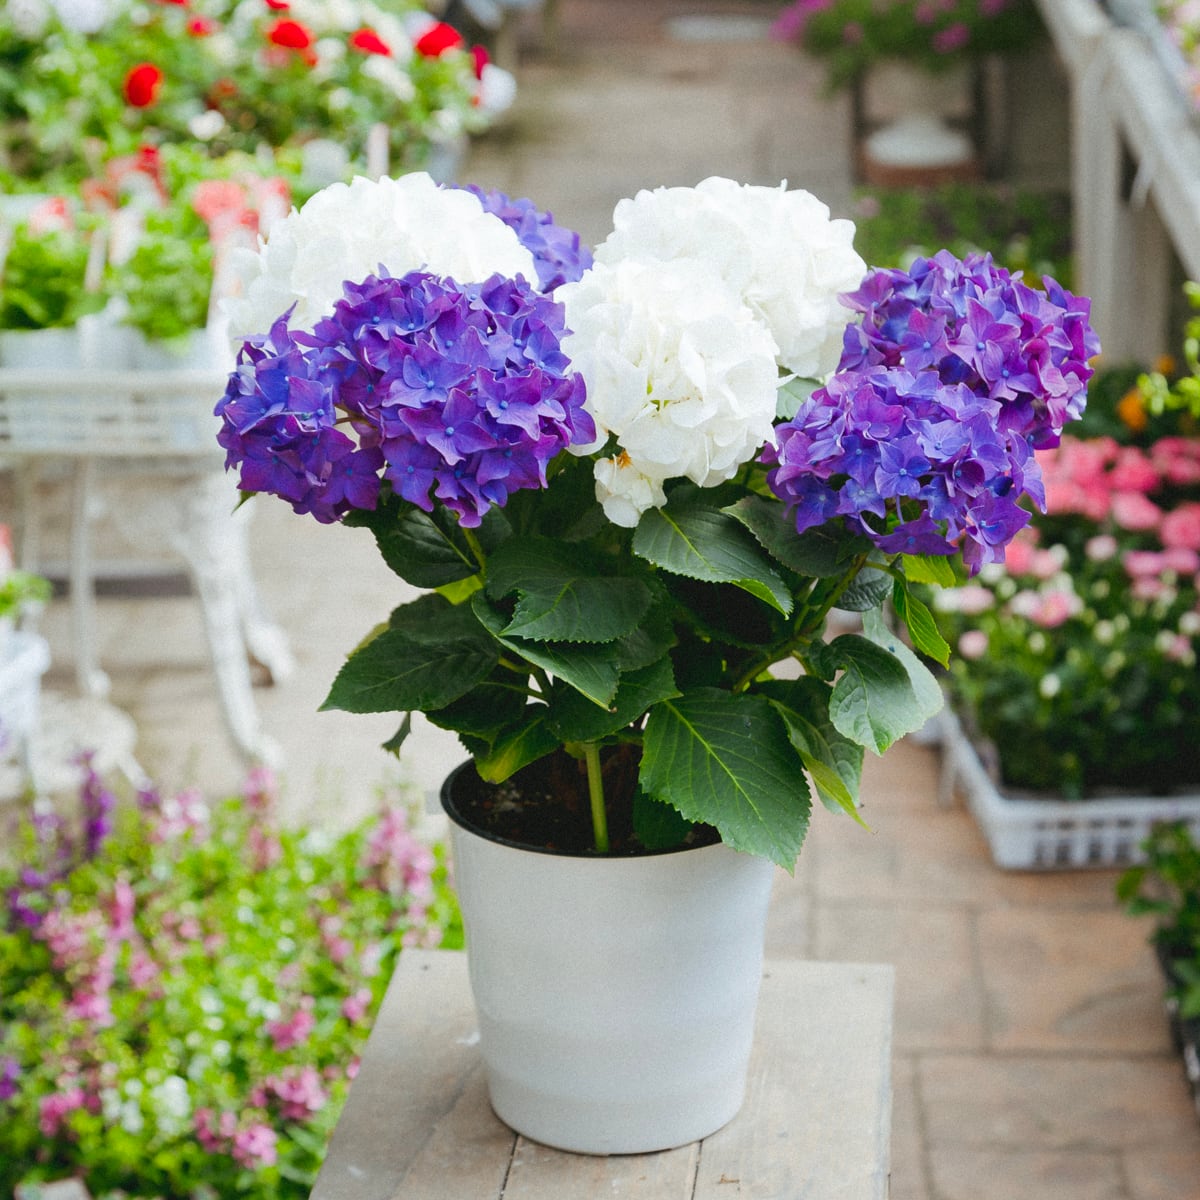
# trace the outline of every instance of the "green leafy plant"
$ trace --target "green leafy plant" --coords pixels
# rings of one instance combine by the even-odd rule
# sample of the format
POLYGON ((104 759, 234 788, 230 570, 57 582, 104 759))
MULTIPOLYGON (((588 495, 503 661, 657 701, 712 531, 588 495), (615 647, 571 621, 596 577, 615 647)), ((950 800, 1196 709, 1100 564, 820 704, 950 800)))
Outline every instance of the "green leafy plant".
POLYGON ((1123 871, 1117 883, 1117 897, 1131 916, 1154 918, 1152 938, 1169 979, 1168 993, 1179 1005, 1179 1015, 1186 1019, 1200 1019, 1200 850, 1189 827, 1184 822, 1164 822, 1153 829, 1141 846, 1145 860, 1123 871))
POLYGON ((12 231, 0 271, 0 330, 32 330, 73 326, 83 315, 100 311, 106 301, 102 291, 86 287, 90 249, 87 231, 92 223, 81 219, 81 228, 36 231, 23 221, 12 231))
POLYGON ((76 819, 39 804, 7 839, 0 869, 0 1192, 10 1196, 17 1185, 77 1176, 94 1195, 252 1197, 256 1200, 307 1200, 392 967, 404 945, 462 945, 457 906, 447 886, 443 848, 414 838, 403 806, 383 804, 375 817, 340 835, 283 826, 274 814, 274 783, 265 771, 251 774, 244 793, 211 805, 195 790, 164 797, 149 790, 121 803, 89 767, 76 819))
POLYGON ((1071 197, 1066 192, 985 185, 948 184, 932 188, 862 189, 855 198, 853 213, 857 228, 856 243, 866 260, 883 266, 902 267, 943 247, 960 257, 986 250, 1007 269, 1037 280, 1047 274, 1069 286, 1073 276, 1071 197))

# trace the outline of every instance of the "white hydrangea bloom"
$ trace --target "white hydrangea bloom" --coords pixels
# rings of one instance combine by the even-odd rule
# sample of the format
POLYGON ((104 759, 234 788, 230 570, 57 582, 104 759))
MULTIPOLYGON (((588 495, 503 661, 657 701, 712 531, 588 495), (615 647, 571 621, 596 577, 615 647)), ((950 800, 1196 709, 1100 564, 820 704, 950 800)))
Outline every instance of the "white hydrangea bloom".
POLYGON ((779 365, 801 377, 823 378, 836 368, 849 313, 839 302, 838 295, 859 286, 867 267, 853 247, 854 223, 831 217, 829 207, 807 191, 744 184, 713 176, 693 188, 661 188, 619 201, 614 211, 614 230, 595 253, 596 261, 611 264, 630 257, 662 259, 697 258, 711 264, 769 328, 779 347, 779 365))
POLYGON ((271 227, 268 239, 261 239, 258 252, 245 252, 231 265, 241 285, 240 293, 223 304, 231 337, 238 339, 264 332, 295 303, 292 328, 312 328, 342 298, 344 281, 360 281, 384 268, 394 276, 423 269, 462 282, 480 281, 497 272, 536 281, 535 263, 514 232, 498 218, 485 212, 478 198, 464 190, 442 189, 425 173, 411 173, 395 179, 385 177, 375 181, 358 176, 350 184, 332 183, 271 227))
POLYGON ((587 407, 597 425, 597 440, 589 446, 571 447, 578 453, 594 453, 614 435, 620 448, 617 457, 597 464, 597 496, 611 521, 631 528, 641 513, 664 502, 663 482, 681 476, 710 487, 731 477, 773 434, 777 387, 776 344, 767 329, 705 263, 687 258, 667 262, 630 259, 596 266, 577 282, 560 286, 555 295, 566 306, 566 323, 571 332, 562 347, 587 382, 587 407))

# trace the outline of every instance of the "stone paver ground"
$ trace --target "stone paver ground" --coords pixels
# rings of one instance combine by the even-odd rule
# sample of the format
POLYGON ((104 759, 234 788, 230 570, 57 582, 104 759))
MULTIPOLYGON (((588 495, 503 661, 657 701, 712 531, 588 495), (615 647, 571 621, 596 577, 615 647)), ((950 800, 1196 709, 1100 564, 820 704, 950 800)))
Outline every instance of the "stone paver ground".
MULTIPOLYGON (((1200 1196, 1200 1127, 1167 1036, 1146 927, 1121 915, 1113 899, 1114 872, 1004 873, 995 868, 967 811, 936 806, 936 748, 905 742, 868 767, 864 791, 870 833, 820 810, 794 878, 780 873, 769 933, 770 955, 893 962, 898 970, 892 1200, 1197 1200, 1200 1196)), ((710 174, 807 187, 843 216, 854 213, 849 110, 844 98, 824 95, 820 70, 787 47, 731 34, 767 20, 781 5, 759 0, 562 0, 555 52, 550 53, 533 21, 523 29, 519 104, 500 129, 473 147, 460 177, 532 198, 593 243, 606 234, 614 201, 645 186, 693 183, 710 174)), ((406 592, 379 562, 368 534, 321 527, 265 500, 255 505, 252 539, 256 572, 267 605, 288 633, 298 662, 294 679, 257 692, 263 723, 284 750, 284 793, 296 820, 344 822, 364 813, 385 784, 428 792, 462 756, 453 738, 421 724, 401 768, 375 749, 393 731, 391 720, 316 712, 344 655, 406 592)), ((139 760, 166 787, 198 782, 210 793, 235 786, 242 772, 220 725, 195 599, 178 596, 103 598, 98 609, 101 656, 113 679, 112 701, 137 719, 139 760)), ((1066 87, 1048 50, 1012 71, 1012 177, 1064 183, 1068 169, 1066 87)), ((47 687, 70 688, 69 614, 56 602, 43 623, 55 657, 47 687)))

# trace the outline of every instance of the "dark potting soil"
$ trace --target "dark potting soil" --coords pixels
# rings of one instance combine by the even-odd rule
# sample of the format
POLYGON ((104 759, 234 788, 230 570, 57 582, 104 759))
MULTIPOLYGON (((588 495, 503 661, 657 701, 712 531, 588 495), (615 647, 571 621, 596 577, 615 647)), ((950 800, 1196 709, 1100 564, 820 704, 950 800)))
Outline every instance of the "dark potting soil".
MULTIPOLYGON (((585 763, 558 750, 522 769, 500 784, 481 781, 472 764, 457 772, 452 781, 452 816, 481 834, 526 848, 570 855, 589 855, 595 852, 585 763)), ((634 832, 634 797, 637 789, 638 747, 626 745, 608 748, 601 757, 611 855, 634 855, 650 852, 634 832)), ((684 844, 691 847, 717 841, 719 837, 711 827, 696 826, 684 844)))

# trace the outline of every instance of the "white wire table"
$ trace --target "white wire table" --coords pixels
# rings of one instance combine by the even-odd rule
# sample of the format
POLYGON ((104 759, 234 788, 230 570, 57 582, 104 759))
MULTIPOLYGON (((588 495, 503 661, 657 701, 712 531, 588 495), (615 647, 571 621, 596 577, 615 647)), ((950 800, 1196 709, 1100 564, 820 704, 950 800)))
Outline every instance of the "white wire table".
POLYGON ((246 532, 247 510, 237 508, 237 491, 223 468, 223 454, 215 440, 218 425, 212 411, 228 377, 223 370, 126 371, 0 368, 0 459, 15 469, 20 561, 27 570, 38 570, 41 526, 40 481, 49 464, 65 464, 70 474, 71 502, 68 575, 77 686, 83 697, 103 699, 110 684, 99 663, 95 630, 93 524, 100 509, 99 486, 110 479, 154 477, 155 485, 138 505, 111 505, 112 522, 130 542, 163 544, 183 561, 198 597, 223 717, 234 746, 247 763, 278 762, 278 747, 263 733, 252 692, 251 659, 263 665, 273 682, 284 680, 294 667, 286 636, 265 616, 253 580, 246 532))

